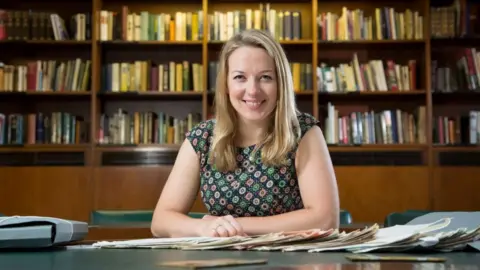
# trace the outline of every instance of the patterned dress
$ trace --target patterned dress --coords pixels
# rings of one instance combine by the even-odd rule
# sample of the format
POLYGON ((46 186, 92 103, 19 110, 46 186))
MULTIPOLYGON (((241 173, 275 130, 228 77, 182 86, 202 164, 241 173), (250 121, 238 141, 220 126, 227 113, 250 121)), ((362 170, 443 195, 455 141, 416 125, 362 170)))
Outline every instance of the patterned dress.
MULTIPOLYGON (((267 166, 261 163, 261 148, 254 156, 250 156, 255 146, 237 148, 237 169, 226 172, 220 172, 214 169, 207 161, 213 135, 215 120, 211 119, 200 123, 187 133, 187 137, 199 157, 200 167, 200 195, 210 215, 218 216, 229 215, 236 217, 259 216, 269 216, 283 213, 303 208, 303 203, 300 195, 295 166, 295 149, 288 154, 288 164, 284 166, 267 166)), ((306 113, 300 113, 298 117, 302 137, 312 127, 319 123, 313 116, 306 113)))

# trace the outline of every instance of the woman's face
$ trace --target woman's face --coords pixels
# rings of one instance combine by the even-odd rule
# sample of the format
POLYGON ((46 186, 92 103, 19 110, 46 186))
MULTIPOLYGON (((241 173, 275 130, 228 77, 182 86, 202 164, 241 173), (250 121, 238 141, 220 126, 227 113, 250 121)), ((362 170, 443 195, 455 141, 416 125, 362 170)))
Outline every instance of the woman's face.
POLYGON ((276 106, 277 100, 277 80, 274 61, 264 49, 245 46, 237 49, 231 54, 228 60, 227 89, 230 101, 238 116, 245 121, 252 122, 256 122, 264 120, 272 113, 276 106))

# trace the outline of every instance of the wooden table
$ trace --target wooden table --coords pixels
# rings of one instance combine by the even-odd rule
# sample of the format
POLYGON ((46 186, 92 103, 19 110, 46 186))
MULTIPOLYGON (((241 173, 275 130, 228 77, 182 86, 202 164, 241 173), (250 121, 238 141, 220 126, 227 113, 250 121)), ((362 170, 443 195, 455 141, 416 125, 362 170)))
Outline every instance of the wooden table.
MULTIPOLYGON (((322 253, 292 252, 266 252, 244 251, 193 251, 171 250, 141 249, 86 249, 77 246, 60 249, 33 251, 0 252, 0 269, 11 270, 140 270, 180 269, 182 268, 168 268, 159 266, 163 262, 194 260, 236 259, 260 259, 267 260, 267 265, 258 265, 235 267, 235 270, 245 269, 308 270, 414 270, 479 270, 480 260, 480 253, 464 253, 426 254, 430 256, 445 257, 449 260, 445 263, 352 263, 345 258, 346 253, 334 253, 330 252, 322 253)), ((232 269, 232 267, 223 267, 213 270, 232 269)))

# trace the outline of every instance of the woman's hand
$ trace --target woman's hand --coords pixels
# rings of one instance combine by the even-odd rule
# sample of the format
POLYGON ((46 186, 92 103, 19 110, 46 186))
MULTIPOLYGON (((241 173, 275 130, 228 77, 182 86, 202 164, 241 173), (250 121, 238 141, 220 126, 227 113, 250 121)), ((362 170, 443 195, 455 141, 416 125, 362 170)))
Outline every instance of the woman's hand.
POLYGON ((206 215, 201 219, 205 222, 200 226, 198 235, 202 236, 213 237, 223 237, 242 236, 246 236, 240 224, 236 221, 234 217, 230 215, 218 217, 209 215, 206 215))

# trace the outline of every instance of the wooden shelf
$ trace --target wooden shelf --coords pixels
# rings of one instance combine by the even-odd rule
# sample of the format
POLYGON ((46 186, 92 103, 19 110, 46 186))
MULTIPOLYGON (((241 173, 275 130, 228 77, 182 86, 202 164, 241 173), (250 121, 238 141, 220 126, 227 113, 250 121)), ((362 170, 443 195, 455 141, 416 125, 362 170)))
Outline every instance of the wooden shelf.
POLYGON ((99 97, 105 100, 201 100, 203 96, 203 92, 195 92, 191 91, 181 92, 161 92, 148 91, 144 92, 116 92, 98 93, 99 97))
POLYGON ((426 144, 422 145, 423 144, 366 144, 362 145, 328 145, 329 151, 340 152, 368 151, 425 151, 429 148, 426 144))
POLYGON ((132 46, 139 45, 137 46, 148 45, 168 46, 187 45, 203 45, 203 41, 128 41, 118 40, 115 40, 111 41, 98 41, 100 45, 111 46, 132 46))
POLYGON ((131 144, 122 145, 116 144, 96 144, 95 147, 96 150, 102 152, 128 152, 132 151, 137 152, 162 151, 178 151, 181 145, 173 144, 135 144, 137 145, 131 144))
POLYGON ((27 144, 23 145, 0 145, 0 152, 58 152, 79 151, 84 151, 90 148, 90 144, 27 144))
POLYGON ((79 92, 73 91, 57 92, 51 91, 39 92, 41 91, 33 92, 6 92, 0 91, 0 101, 20 101, 24 100, 35 101, 47 101, 51 100, 74 101, 90 101, 92 94, 90 91, 85 91, 79 92))
POLYGON ((80 46, 91 45, 93 41, 87 41, 67 40, 0 40, 0 45, 39 45, 58 46, 56 45, 65 46, 65 45, 69 46, 73 45, 74 46, 80 46))
POLYGON ((479 152, 480 150, 480 145, 434 145, 433 148, 434 151, 439 152, 479 152))
POLYGON ((353 44, 351 45, 359 44, 374 45, 378 44, 385 45, 390 44, 395 45, 416 44, 424 44, 425 40, 421 39, 419 40, 334 40, 330 41, 320 40, 318 42, 319 45, 334 44, 353 44))

